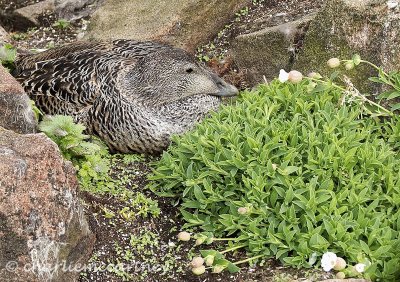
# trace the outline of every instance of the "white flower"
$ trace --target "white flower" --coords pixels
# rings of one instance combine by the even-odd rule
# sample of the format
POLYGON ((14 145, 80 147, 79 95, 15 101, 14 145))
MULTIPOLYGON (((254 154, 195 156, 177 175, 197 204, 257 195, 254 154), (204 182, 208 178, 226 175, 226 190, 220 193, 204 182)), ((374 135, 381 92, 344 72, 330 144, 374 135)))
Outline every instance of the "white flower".
POLYGON ((389 9, 393 9, 394 8, 398 5, 398 1, 394 0, 389 0, 388 2, 387 0, 387 5, 389 9))
POLYGON ((325 271, 330 271, 335 266, 337 258, 336 254, 332 252, 326 252, 328 253, 324 253, 321 260, 321 266, 324 270, 325 271))
POLYGON ((357 272, 360 273, 364 272, 366 265, 362 263, 359 263, 354 266, 354 267, 357 272))
POLYGON ((288 74, 285 70, 281 69, 279 75, 279 77, 278 78, 281 83, 282 83, 286 82, 289 78, 289 72, 288 74))

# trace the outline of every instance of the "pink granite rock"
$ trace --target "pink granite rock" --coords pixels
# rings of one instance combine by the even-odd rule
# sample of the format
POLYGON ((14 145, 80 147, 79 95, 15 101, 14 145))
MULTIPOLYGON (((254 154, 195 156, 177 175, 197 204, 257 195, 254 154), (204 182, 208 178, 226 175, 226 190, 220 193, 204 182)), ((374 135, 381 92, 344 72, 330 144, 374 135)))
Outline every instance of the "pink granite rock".
POLYGON ((94 236, 90 230, 77 194, 78 186, 75 170, 71 164, 63 159, 56 145, 43 134, 29 134, 21 135, 0 127, 0 273, 0 281, 76 281, 79 276, 79 272, 91 253, 94 242, 94 236))

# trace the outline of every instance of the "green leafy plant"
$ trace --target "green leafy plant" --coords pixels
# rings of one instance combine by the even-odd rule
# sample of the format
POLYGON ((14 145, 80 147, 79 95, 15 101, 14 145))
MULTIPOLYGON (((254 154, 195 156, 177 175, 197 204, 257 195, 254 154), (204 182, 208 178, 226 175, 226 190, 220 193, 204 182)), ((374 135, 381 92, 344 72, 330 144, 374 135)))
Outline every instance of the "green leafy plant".
POLYGON ((180 137, 173 137, 174 143, 155 165, 150 188, 160 195, 181 198, 181 210, 186 223, 184 228, 196 227, 217 237, 230 237, 228 249, 244 248, 251 256, 247 261, 274 257, 286 264, 298 267, 311 267, 319 264, 316 259, 328 250, 333 251, 351 263, 357 263, 365 259, 371 262, 363 275, 368 278, 395 281, 400 278, 399 238, 400 234, 400 161, 398 149, 399 133, 399 118, 373 102, 359 97, 343 102, 343 98, 350 90, 333 84, 334 75, 326 81, 306 79, 296 84, 273 82, 268 85, 261 85, 256 91, 243 93, 234 106, 225 106, 191 132, 180 137), (385 119, 370 115, 374 111, 386 113, 389 117, 385 119))
MULTIPOLYGON (((43 132, 57 144, 64 157, 72 162, 77 169, 80 184, 83 189, 92 193, 103 194, 107 193, 120 198, 126 204, 119 213, 123 217, 128 220, 135 218, 137 216, 146 217, 150 215, 156 217, 160 214, 160 210, 158 207, 158 203, 139 192, 135 192, 126 188, 127 183, 131 186, 129 174, 120 173, 120 178, 112 178, 110 175, 110 169, 115 163, 115 158, 121 158, 123 163, 128 164, 137 161, 142 160, 142 157, 137 155, 119 155, 111 156, 106 147, 100 140, 92 136, 86 135, 83 133, 85 129, 83 125, 74 123, 73 118, 68 116, 55 115, 57 116, 44 116, 43 120, 39 125, 39 129, 43 132)), ((109 217, 113 211, 104 210, 105 216, 109 217)))
POLYGON ((27 33, 21 33, 23 32, 17 33, 19 32, 11 34, 11 38, 14 40, 19 41, 19 40, 23 40, 27 39, 28 35, 27 33))
POLYGON ((63 30, 69 28, 69 27, 71 23, 67 20, 63 19, 60 19, 56 21, 52 26, 59 29, 63 30))
POLYGON ((10 44, 6 43, 6 44, 0 46, 0 63, 5 67, 10 70, 12 70, 14 67, 14 62, 16 58, 16 49, 10 44))
POLYGON ((39 125, 39 129, 42 131, 57 144, 64 157, 72 162, 78 170, 78 174, 81 186, 85 189, 91 191, 103 191, 108 192, 114 188, 114 184, 108 174, 110 166, 110 160, 108 151, 105 145, 99 139, 83 134, 85 127, 80 124, 75 124, 72 117, 57 115, 55 116, 45 116, 39 125))

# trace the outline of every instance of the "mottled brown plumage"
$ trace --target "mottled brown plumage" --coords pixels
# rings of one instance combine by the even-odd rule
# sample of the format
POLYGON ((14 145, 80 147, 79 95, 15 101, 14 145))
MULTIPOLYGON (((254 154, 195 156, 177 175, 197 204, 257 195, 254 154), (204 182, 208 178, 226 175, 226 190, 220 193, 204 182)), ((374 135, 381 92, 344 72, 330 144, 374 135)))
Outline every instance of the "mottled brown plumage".
POLYGON ((211 110, 216 110, 220 103, 221 96, 232 96, 237 94, 237 88, 228 84, 196 61, 193 57, 183 50, 153 42, 141 42, 130 40, 117 40, 110 42, 80 42, 34 55, 21 58, 17 63, 16 77, 21 81, 25 90, 43 112, 50 115, 60 114, 73 116, 76 121, 85 125, 88 133, 100 136, 113 151, 128 152, 153 153, 160 152, 168 146, 171 134, 180 134, 191 128, 211 110))

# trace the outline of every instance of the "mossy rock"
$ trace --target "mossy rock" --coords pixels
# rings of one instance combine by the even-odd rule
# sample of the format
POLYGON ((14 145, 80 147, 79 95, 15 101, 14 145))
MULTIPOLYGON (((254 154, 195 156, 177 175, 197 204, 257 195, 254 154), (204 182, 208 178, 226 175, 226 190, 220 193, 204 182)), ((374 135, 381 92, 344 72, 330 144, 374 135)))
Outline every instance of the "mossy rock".
MULTIPOLYGON (((304 40, 304 45, 295 62, 293 68, 304 73, 315 71, 325 74, 331 71, 326 67, 326 62, 329 58, 336 57, 343 59, 351 59, 352 55, 356 53, 360 54, 362 59, 370 61, 386 70, 395 70, 400 57, 400 20, 400 15, 391 9, 388 9, 386 1, 380 0, 369 0, 365 1, 357 0, 328 0, 311 24, 304 40)), ((376 85, 372 86, 368 78, 376 75, 376 71, 367 66, 359 66, 356 69, 346 73, 358 89, 363 92, 376 93, 381 89, 376 85)))
POLYGON ((315 14, 310 14, 298 20, 271 27, 266 28, 252 33, 240 35, 235 38, 233 42, 231 51, 234 59, 237 64, 241 69, 245 69, 249 80, 254 84, 262 82, 264 77, 269 81, 277 77, 280 69, 290 70, 293 58, 294 47, 297 39, 302 37, 310 22, 314 18, 315 14))

